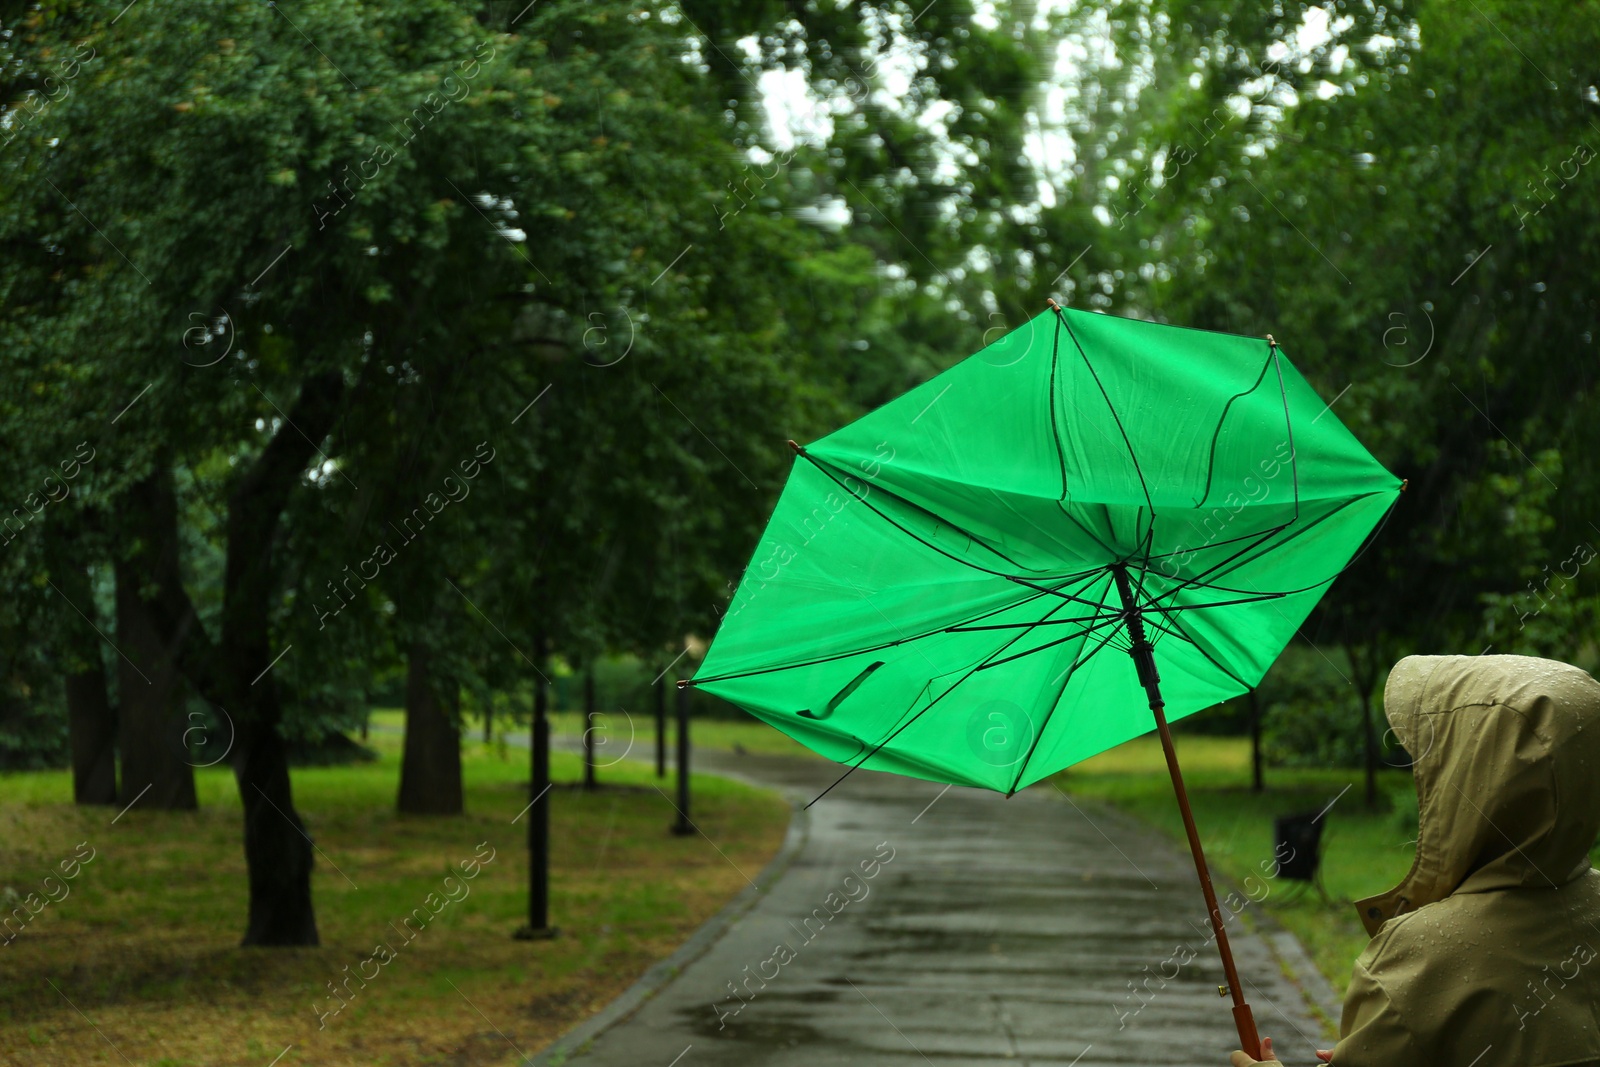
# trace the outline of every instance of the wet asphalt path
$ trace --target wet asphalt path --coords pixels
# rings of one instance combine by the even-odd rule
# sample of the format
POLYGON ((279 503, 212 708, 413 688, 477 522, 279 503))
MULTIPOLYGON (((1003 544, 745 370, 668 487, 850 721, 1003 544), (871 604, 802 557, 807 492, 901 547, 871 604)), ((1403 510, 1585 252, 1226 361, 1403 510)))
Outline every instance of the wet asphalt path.
MULTIPOLYGON (((702 955, 637 1010, 564 1061, 578 1067, 884 1067, 993 1065, 1223 1065, 1237 1044, 1228 1003, 1216 991, 1223 978, 1190 858, 1153 832, 1114 812, 1039 786, 1009 800, 991 793, 859 771, 812 808, 807 839, 782 878, 702 955)), ((1235 920, 1228 926, 1258 1023, 1290 1061, 1312 1062, 1322 1032, 1265 941, 1235 920)), ((695 769, 733 775, 809 799, 833 780, 836 768, 820 761, 696 752, 695 769)))

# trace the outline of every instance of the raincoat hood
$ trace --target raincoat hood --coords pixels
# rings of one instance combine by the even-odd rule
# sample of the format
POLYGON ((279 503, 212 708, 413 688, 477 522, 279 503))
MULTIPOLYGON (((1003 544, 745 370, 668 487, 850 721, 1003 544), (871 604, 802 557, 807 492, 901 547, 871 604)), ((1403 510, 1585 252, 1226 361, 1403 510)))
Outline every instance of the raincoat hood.
POLYGON ((1412 754, 1419 815, 1416 857, 1410 873, 1392 891, 1358 902, 1362 920, 1374 937, 1354 965, 1332 1061, 1340 1067, 1600 1067, 1600 873, 1590 869, 1588 853, 1600 828, 1600 683, 1578 668, 1554 661, 1514 656, 1405 658, 1390 673, 1385 694, 1385 712, 1402 745, 1412 754))
POLYGON ((1589 873, 1589 850, 1600 833, 1600 683, 1581 669, 1551 660, 1501 654, 1497 656, 1412 656, 1401 660, 1389 674, 1384 697, 1385 714, 1398 740, 1412 756, 1418 807, 1416 859, 1410 872, 1394 889, 1356 903, 1367 932, 1374 936, 1385 921, 1456 894, 1518 888, 1555 889, 1589 873))

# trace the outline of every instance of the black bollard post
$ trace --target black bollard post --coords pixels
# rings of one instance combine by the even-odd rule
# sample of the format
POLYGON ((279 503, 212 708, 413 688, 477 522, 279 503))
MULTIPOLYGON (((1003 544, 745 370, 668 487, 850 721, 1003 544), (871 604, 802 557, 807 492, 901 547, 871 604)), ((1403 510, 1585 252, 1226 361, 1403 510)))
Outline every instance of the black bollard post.
MULTIPOLYGON (((655 697, 656 755, 656 772, 658 779, 666 776, 666 692, 668 683, 659 677, 655 697)), ((664 668, 662 675, 666 673, 664 668)))
POLYGON ((519 940, 539 940, 553 938, 559 932, 549 924, 549 792, 551 788, 549 754, 548 691, 546 683, 542 677, 534 685, 534 704, 530 728, 531 778, 532 803, 522 816, 528 819, 528 839, 530 880, 528 924, 518 929, 513 936, 519 940))
POLYGON ((677 749, 678 797, 677 802, 678 816, 671 829, 673 834, 682 836, 696 832, 689 818, 690 801, 689 772, 689 693, 688 687, 680 687, 677 692, 677 749))

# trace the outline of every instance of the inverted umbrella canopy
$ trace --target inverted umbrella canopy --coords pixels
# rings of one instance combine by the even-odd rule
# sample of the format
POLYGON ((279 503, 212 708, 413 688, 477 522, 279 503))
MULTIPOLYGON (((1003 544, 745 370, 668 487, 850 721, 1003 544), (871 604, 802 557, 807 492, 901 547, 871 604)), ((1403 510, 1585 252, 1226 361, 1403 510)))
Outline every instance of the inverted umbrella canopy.
POLYGON ((692 684, 735 703, 827 757, 856 766, 1010 793, 1152 729, 1141 679, 1124 654, 1135 642, 1124 609, 1136 605, 1156 654, 1168 719, 1180 718, 1250 689, 1259 681, 1320 597, 1394 503, 1402 486, 1353 437, 1272 341, 1052 308, 956 366, 811 446, 801 448, 771 521, 692 684), (1119 596, 1119 574, 1128 582, 1134 604, 1119 596))
POLYGON ((1259 1059, 1259 1042, 1233 961, 1167 723, 1254 688, 1331 583, 1389 513, 1403 488, 1343 426, 1272 341, 1061 309, 1050 310, 914 390, 808 447, 801 447, 767 530, 692 684, 739 705, 825 756, 850 765, 1010 793, 1157 727, 1225 968, 1242 1047, 1259 1059))

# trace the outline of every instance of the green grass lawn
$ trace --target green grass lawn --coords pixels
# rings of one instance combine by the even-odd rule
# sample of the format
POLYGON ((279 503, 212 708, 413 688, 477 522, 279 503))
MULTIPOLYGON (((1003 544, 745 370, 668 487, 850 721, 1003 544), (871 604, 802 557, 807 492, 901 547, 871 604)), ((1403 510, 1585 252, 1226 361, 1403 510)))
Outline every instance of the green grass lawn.
MULTIPOLYGON (((756 720, 695 718, 691 725, 691 737, 695 746, 728 751, 741 750, 763 754, 807 756, 809 751, 783 733, 756 720)), ((653 760, 655 751, 655 722, 653 708, 640 710, 611 710, 597 713, 596 731, 597 763, 606 765, 626 757, 653 760)), ((581 738, 584 728, 583 713, 574 711, 557 711, 549 714, 552 737, 576 741, 581 738)), ((404 716, 402 709, 374 709, 370 722, 389 731, 402 729, 404 716)), ((666 734, 670 761, 675 741, 675 722, 670 706, 666 734)), ((482 722, 481 718, 469 723, 465 736, 482 739, 482 722)), ((509 725, 510 732, 526 739, 527 723, 509 725)), ((494 734, 499 735, 502 725, 497 721, 494 734)))
POLYGON ((200 812, 129 812, 112 825, 115 809, 74 807, 66 771, 0 774, 0 894, 38 892, 42 879, 84 841, 94 852, 60 901, 47 905, 0 954, 0 1064, 265 1065, 291 1044, 283 1064, 512 1064, 599 1009, 745 887, 776 851, 788 823, 787 805, 774 795, 708 776, 694 778, 695 819, 706 836, 673 837, 666 831, 675 814, 648 767, 628 762, 606 769, 602 791, 586 794, 569 787, 581 770, 576 755, 554 753, 552 918, 565 932, 554 942, 514 942, 509 936, 526 915, 526 821, 511 821, 528 802, 526 751, 468 741, 463 746, 467 814, 450 818, 400 817, 395 812, 400 736, 373 731, 368 743, 382 754, 375 764, 294 770, 295 801, 319 849, 313 881, 322 946, 314 949, 239 949, 247 903, 237 789, 225 769, 197 772, 200 812), (495 854, 460 898, 404 945, 393 926, 441 888, 449 864, 470 858, 483 841, 495 854), (396 947, 395 957, 323 1028, 316 1009, 335 1005, 326 986, 360 971, 379 940, 396 947))

